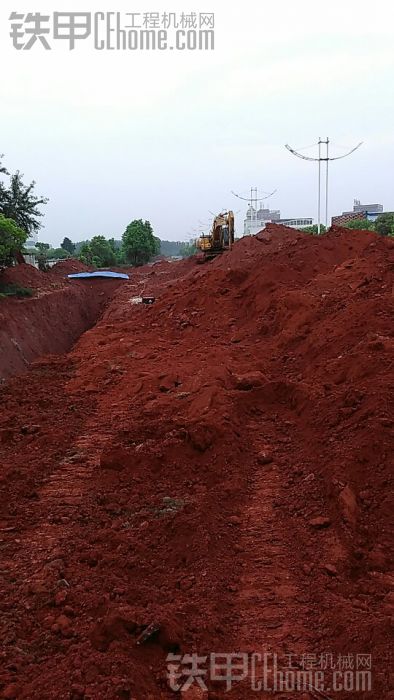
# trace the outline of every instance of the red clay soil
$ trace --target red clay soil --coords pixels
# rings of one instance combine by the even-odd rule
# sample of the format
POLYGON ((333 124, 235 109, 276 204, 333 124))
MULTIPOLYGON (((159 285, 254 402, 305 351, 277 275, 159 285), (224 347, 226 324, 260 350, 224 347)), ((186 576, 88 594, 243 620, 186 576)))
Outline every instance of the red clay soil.
POLYGON ((89 269, 79 261, 71 260, 56 265, 53 269, 45 273, 27 264, 22 264, 4 271, 0 276, 0 285, 10 284, 30 288, 33 292, 32 298, 20 298, 14 297, 0 298, 0 380, 21 372, 26 371, 32 361, 45 354, 62 354, 69 351, 81 334, 96 323, 113 293, 119 286, 119 280, 68 280, 66 275, 73 271, 80 271, 89 269))
POLYGON ((21 287, 25 287, 37 292, 41 292, 58 288, 65 285, 67 282, 66 278, 68 274, 86 271, 93 269, 76 259, 71 259, 57 263, 45 273, 41 271, 29 264, 20 264, 13 267, 4 269, 0 274, 0 285, 17 285, 21 287))
POLYGON ((93 700, 123 698, 136 700, 218 698, 365 698, 389 699, 389 626, 393 611, 392 573, 389 559, 392 422, 392 368, 393 242, 368 232, 337 230, 318 238, 276 226, 264 234, 238 242, 232 251, 201 267, 191 260, 142 268, 118 291, 97 325, 83 335, 70 354, 38 360, 23 378, 15 377, 1 387, 0 439, 2 594, 0 695, 4 698, 93 700), (337 670, 358 663, 372 654, 372 691, 334 691, 329 662, 324 693, 312 684, 302 692, 252 691, 250 675, 227 692, 224 681, 205 678, 209 693, 194 685, 185 693, 170 689, 166 666, 167 653, 207 655, 276 652, 279 664, 300 666, 330 658, 337 670), (158 297, 152 306, 131 303, 142 292, 158 297))
POLYGON ((70 274, 87 271, 92 269, 92 267, 86 265, 80 261, 76 259, 71 258, 71 259, 58 262, 49 271, 51 275, 59 275, 63 277, 70 274))
POLYGON ((50 273, 43 273, 31 265, 27 264, 21 264, 11 268, 7 268, 0 273, 0 284, 3 285, 19 285, 17 286, 28 288, 34 291, 39 290, 43 291, 44 290, 53 288, 56 282, 50 273))
POLYGON ((67 275, 72 273, 86 271, 92 269, 77 260, 71 259, 57 263, 45 273, 41 271, 29 264, 20 264, 10 268, 5 268, 0 274, 0 285, 15 285, 31 289, 36 296, 45 292, 61 288, 68 284, 67 275))

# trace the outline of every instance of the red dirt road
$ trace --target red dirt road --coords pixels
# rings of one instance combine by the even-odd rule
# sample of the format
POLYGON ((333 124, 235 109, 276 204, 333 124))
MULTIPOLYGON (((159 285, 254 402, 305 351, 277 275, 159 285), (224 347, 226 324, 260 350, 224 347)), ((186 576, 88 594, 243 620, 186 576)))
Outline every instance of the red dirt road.
MULTIPOLYGON (((4 698, 95 700, 107 699, 214 698, 389 698, 390 617, 393 611, 392 572, 390 568, 390 448, 392 444, 392 242, 367 232, 335 231, 319 239, 275 226, 261 238, 242 239, 231 252, 206 265, 161 263, 138 271, 116 294, 98 324, 84 335, 68 355, 40 359, 23 377, 12 378, 0 390, 0 543, 2 579, 0 696, 4 698), (300 692, 253 690, 250 671, 226 693, 226 682, 203 676, 209 692, 200 691, 196 683, 187 692, 177 693, 168 686, 166 654, 247 654, 277 654, 279 668, 328 665, 323 693, 313 685, 300 692), (372 691, 333 689, 333 663, 340 682, 356 682, 356 665, 372 654, 372 691), (158 296, 154 306, 133 305, 130 300, 142 292, 158 296), (150 624, 159 631, 138 645, 150 624)), ((258 665, 255 682, 263 676, 258 665)))

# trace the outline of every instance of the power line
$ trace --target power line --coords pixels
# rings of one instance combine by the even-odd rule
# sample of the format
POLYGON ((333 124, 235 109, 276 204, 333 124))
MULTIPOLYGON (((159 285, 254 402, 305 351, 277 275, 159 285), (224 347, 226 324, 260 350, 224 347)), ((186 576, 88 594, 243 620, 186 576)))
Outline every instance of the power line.
POLYGON ((233 191, 231 191, 234 196, 243 201, 247 201, 250 207, 250 231, 257 227, 257 213, 258 201, 262 202, 263 201, 270 198, 272 196, 277 192, 277 189, 269 193, 265 191, 261 191, 260 194, 257 187, 252 187, 250 191, 250 196, 246 197, 233 191))
POLYGON ((238 194, 233 191, 231 191, 233 195, 240 199, 245 201, 250 202, 254 200, 262 201, 269 198, 274 195, 277 191, 277 189, 270 193, 263 191, 261 192, 266 196, 262 196, 258 195, 258 188, 251 188, 251 192, 250 196, 246 197, 244 197, 238 194))
POLYGON ((317 158, 305 155, 287 144, 285 146, 292 154, 299 158, 304 160, 318 163, 318 235, 321 231, 321 166, 322 162, 326 162, 325 181, 325 224, 327 229, 328 223, 328 200, 329 166, 329 162, 346 158, 357 150, 363 144, 361 142, 344 154, 339 156, 331 157, 329 155, 329 147, 330 141, 328 137, 324 140, 320 136, 317 144, 318 148, 318 156, 317 158), (324 156, 322 149, 325 144, 326 147, 324 156))

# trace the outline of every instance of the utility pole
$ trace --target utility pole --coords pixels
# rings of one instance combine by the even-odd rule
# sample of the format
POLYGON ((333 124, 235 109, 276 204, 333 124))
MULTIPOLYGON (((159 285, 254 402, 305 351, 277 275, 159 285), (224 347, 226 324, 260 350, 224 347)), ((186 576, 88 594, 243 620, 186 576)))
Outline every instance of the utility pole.
POLYGON ((321 148, 322 142, 321 137, 319 137, 318 146, 319 151, 318 160, 318 235, 320 235, 321 231, 321 175, 321 148))
POLYGON ((251 229, 257 228, 256 224, 257 220, 257 211, 258 201, 263 201, 269 198, 278 191, 275 189, 273 192, 269 193, 263 191, 259 196, 259 191, 257 187, 251 187, 250 193, 250 197, 246 197, 236 193, 232 190, 232 194, 243 201, 247 201, 251 209, 251 229))
POLYGON ((321 230, 321 185, 322 175, 321 177, 322 162, 326 162, 325 175, 325 226, 328 227, 328 214, 329 192, 329 162, 345 158, 355 152, 362 144, 362 141, 356 146, 342 156, 332 157, 329 156, 329 145, 330 143, 329 136, 322 140, 320 136, 317 144, 318 148, 318 157, 316 158, 307 156, 301 153, 287 144, 285 146, 292 154, 304 160, 310 161, 318 163, 318 233, 320 236, 321 230), (326 146, 325 153, 323 148, 321 147, 325 145, 326 146))

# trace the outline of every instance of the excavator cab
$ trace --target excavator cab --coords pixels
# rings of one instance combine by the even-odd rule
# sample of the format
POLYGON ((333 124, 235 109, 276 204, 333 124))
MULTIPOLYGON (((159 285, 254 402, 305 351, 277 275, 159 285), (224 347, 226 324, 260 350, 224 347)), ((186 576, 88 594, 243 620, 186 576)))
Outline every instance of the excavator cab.
POLYGON ((202 234, 202 235, 198 240, 198 247, 201 251, 205 252, 206 251, 210 251, 212 248, 212 238, 211 234, 202 234))
POLYGON ((231 249, 234 242, 234 215, 232 211, 224 212, 215 217, 211 230, 209 234, 204 234, 197 240, 197 246, 202 252, 205 258, 213 257, 225 250, 231 249))

